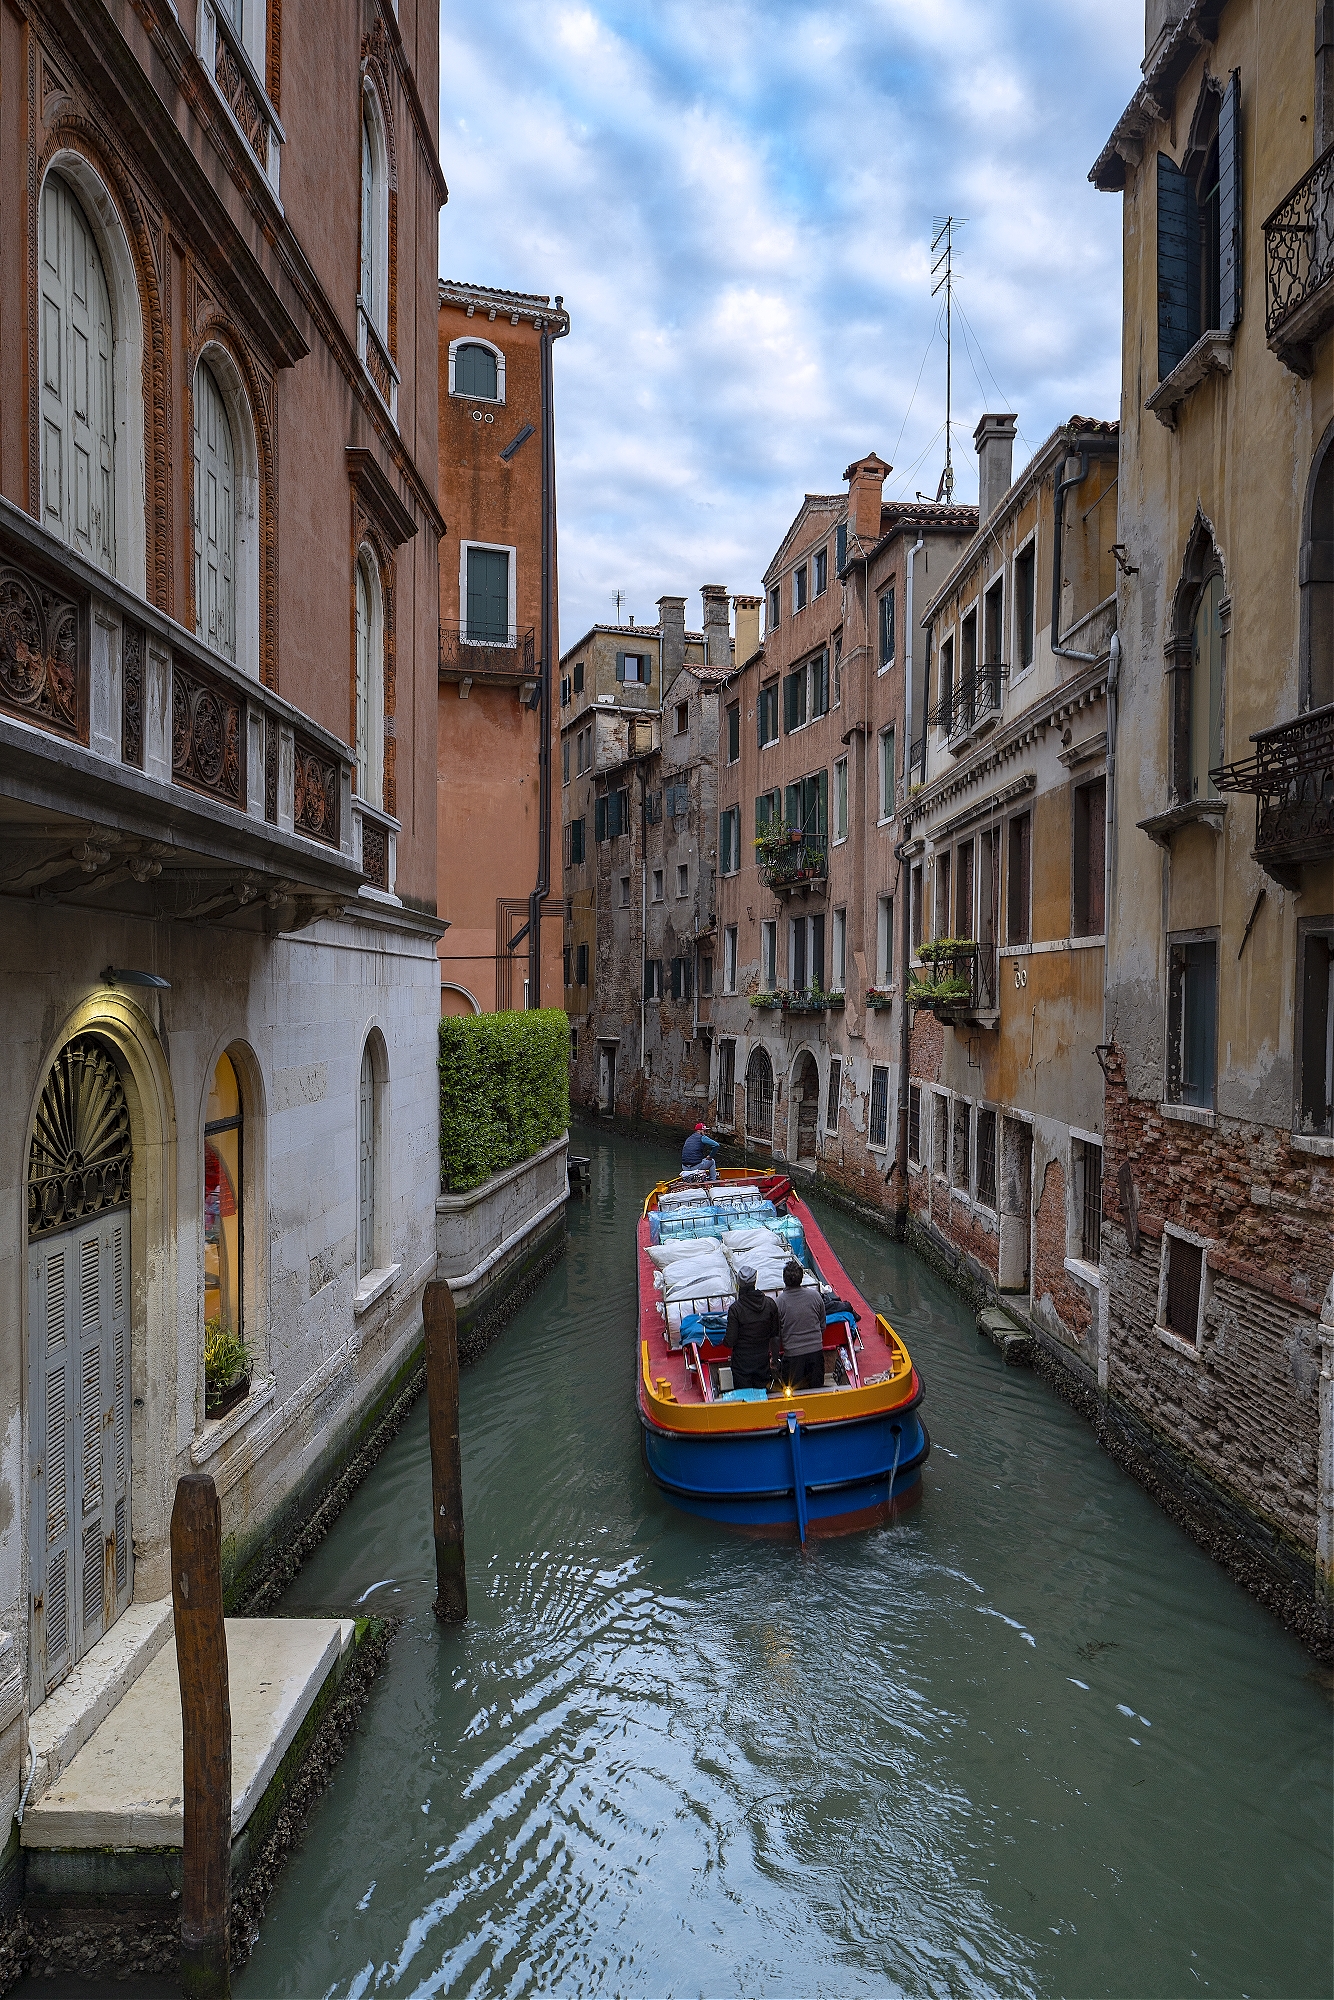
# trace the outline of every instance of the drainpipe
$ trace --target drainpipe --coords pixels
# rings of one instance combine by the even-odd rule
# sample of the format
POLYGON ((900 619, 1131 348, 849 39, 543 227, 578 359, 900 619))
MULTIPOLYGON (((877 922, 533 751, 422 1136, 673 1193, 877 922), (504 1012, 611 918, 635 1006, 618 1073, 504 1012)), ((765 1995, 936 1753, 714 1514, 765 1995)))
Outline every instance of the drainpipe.
MULTIPOLYGON (((1054 497, 1054 531, 1051 630, 1050 649, 1054 655, 1083 662, 1094 663, 1100 655, 1062 647, 1059 643, 1060 624, 1061 575, 1065 496, 1068 491, 1082 484, 1088 475, 1090 458, 1089 450, 1086 444, 1080 449, 1079 468, 1073 478, 1057 480, 1054 497)), ((1073 451, 1066 453, 1066 458, 1073 455, 1073 451)))
POLYGON ((529 1006, 541 1007, 541 910, 550 890, 551 808, 551 652, 554 639, 555 539, 554 397, 553 390, 552 341, 568 332, 568 324, 554 333, 545 325, 539 337, 542 410, 542 459, 541 482, 542 533, 541 554, 541 647, 539 725, 539 852, 537 880, 529 899, 529 1006))

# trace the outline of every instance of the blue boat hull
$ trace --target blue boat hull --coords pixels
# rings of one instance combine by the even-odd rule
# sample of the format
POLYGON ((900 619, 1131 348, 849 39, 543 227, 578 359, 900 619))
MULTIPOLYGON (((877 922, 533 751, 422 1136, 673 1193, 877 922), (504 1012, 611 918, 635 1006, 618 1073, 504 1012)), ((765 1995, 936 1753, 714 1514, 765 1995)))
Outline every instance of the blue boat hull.
POLYGON ((843 1533, 885 1517, 892 1508, 911 1504, 920 1494, 922 1468, 930 1450, 930 1439, 917 1411, 918 1395, 911 1404, 867 1418, 812 1427, 794 1423, 760 1433, 703 1436, 666 1433, 641 1419, 644 1458, 648 1471, 673 1505, 691 1514, 759 1532, 843 1533))

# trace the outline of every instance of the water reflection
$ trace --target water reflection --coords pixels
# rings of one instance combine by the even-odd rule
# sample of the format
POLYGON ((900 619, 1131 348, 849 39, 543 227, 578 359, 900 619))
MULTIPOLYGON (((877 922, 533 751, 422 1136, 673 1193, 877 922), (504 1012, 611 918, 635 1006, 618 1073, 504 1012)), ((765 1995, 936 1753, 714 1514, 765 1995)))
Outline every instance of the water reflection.
POLYGON ((425 1414, 420 1407, 287 1597, 287 1612, 385 1607, 406 1620, 362 1727, 272 1903, 239 1996, 564 1992, 806 1994, 1296 1994, 1328 1991, 1331 1904, 1329 1710, 1305 1654, 1214 1568, 1098 1450, 1086 1428, 1031 1376, 1001 1367, 957 1301, 909 1256, 834 1212, 825 1225, 856 1281, 901 1329, 926 1377, 933 1450, 923 1505, 886 1529, 801 1550, 735 1539, 669 1509, 642 1474, 633 1409, 633 1213, 667 1155, 627 1141, 580 1133, 594 1160, 591 1198, 573 1208, 569 1258, 463 1384, 470 1623, 454 1632, 432 1620, 425 1414))

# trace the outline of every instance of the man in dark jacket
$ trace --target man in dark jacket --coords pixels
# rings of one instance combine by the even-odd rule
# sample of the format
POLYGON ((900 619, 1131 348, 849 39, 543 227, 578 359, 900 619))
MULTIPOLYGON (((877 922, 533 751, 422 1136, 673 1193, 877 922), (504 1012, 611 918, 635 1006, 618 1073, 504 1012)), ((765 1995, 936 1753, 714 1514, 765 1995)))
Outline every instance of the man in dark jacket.
POLYGON ((749 1265, 738 1268, 738 1296, 728 1311, 726 1337, 732 1356, 733 1387, 767 1389, 779 1365, 781 1342, 781 1323, 775 1302, 756 1290, 756 1270, 749 1265))
POLYGON ((803 1286, 803 1266, 795 1259, 790 1259, 784 1267, 784 1293, 777 1306, 782 1332, 782 1353, 785 1378, 793 1389, 822 1388, 824 1383, 823 1347, 826 1319, 823 1297, 817 1286, 803 1286))
POLYGON ((719 1143, 707 1136, 706 1129, 702 1123, 697 1123, 692 1133, 688 1136, 683 1145, 681 1160, 683 1170, 703 1167, 709 1180, 716 1178, 717 1170, 716 1162, 712 1156, 719 1151, 719 1143))

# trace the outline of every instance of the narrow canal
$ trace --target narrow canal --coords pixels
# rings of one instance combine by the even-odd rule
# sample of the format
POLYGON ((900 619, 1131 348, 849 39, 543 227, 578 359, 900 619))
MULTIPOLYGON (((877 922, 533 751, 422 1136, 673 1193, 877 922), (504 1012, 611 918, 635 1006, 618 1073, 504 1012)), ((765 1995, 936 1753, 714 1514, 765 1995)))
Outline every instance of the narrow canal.
POLYGON ((1331 1721, 1327 1682, 1305 1652, 1198 1552, 1097 1448, 1085 1426, 1027 1372, 1004 1369, 957 1300, 907 1253, 830 1209, 825 1226, 859 1285, 902 1331, 924 1373, 933 1446, 922 1507, 892 1527, 802 1552, 738 1539, 672 1512, 642 1476, 632 1402, 633 1222, 647 1184, 672 1164, 662 1149, 583 1131, 576 1143, 593 1154, 592 1199, 572 1206, 569 1257, 462 1383, 471 1621, 453 1632, 433 1621, 424 1402, 285 1599, 290 1614, 373 1606, 405 1620, 355 1741, 271 1904, 237 1995, 505 1994, 1326 1995, 1331 1985, 1331 1721))

